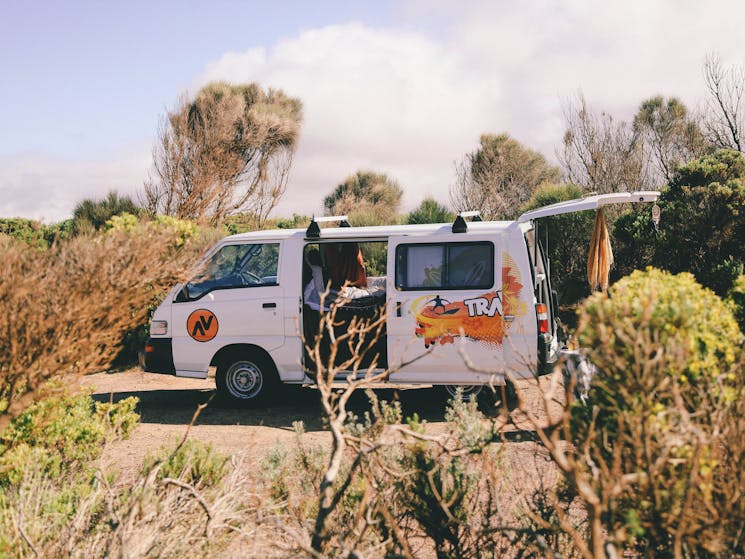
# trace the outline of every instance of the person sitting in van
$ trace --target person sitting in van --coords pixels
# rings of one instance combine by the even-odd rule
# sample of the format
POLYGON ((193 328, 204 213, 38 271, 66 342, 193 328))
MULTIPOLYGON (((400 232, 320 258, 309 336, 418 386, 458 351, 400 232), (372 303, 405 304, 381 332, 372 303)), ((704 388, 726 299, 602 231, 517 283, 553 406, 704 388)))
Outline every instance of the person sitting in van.
POLYGON ((371 295, 367 289, 367 281, 362 252, 357 242, 348 243, 336 243, 324 245, 324 259, 329 275, 331 289, 340 293, 345 299, 355 299, 371 295))
POLYGON ((328 289, 324 281, 322 264, 320 254, 318 250, 314 248, 309 250, 306 256, 304 279, 305 285, 304 292, 304 301, 312 310, 321 311, 321 295, 325 293, 324 302, 324 310, 329 310, 329 305, 335 300, 339 292, 333 289, 328 289))

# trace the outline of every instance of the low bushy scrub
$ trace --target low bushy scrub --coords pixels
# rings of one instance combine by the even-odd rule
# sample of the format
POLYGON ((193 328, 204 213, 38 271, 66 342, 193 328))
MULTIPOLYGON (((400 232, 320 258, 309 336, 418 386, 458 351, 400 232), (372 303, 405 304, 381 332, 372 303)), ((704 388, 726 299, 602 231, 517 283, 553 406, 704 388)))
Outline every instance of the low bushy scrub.
POLYGON ((76 395, 56 395, 32 404, 10 423, 8 427, 0 433, 0 487, 7 487, 22 480, 29 465, 33 464, 39 473, 45 476, 57 477, 70 470, 84 467, 99 456, 106 441, 128 436, 140 417, 135 412, 136 398, 127 398, 114 404, 94 402, 88 393, 76 395))
MULTIPOLYGON (((571 435, 577 454, 568 478, 590 509, 589 515, 596 523, 593 535, 595 545, 601 537, 618 549, 631 548, 646 557, 684 557, 712 556, 738 545, 732 538, 743 527, 743 517, 732 508, 732 480, 741 467, 727 455, 723 433, 730 431, 735 409, 743 397, 742 336, 729 308, 712 292, 698 285, 691 274, 676 275, 652 269, 636 272, 616 283, 607 294, 592 295, 583 306, 579 321, 579 339, 598 369, 590 390, 591 407, 575 406, 571 424, 571 435)), ((733 453, 742 452, 743 441, 733 453)))
POLYGON ((302 441, 304 427, 301 422, 295 422, 294 427, 296 436, 295 443, 289 447, 278 444, 260 461, 260 478, 266 489, 269 502, 274 506, 280 507, 283 512, 294 518, 309 520, 317 514, 317 493, 328 457, 328 451, 321 446, 311 445, 302 441))
POLYGON ((739 325, 742 332, 745 333, 745 274, 740 274, 733 286, 728 295, 728 301, 731 306, 734 315, 739 325))
POLYGON ((0 506, 4 512, 0 516, 0 556, 21 557, 40 554, 40 549, 45 550, 44 556, 57 555, 63 551, 65 542, 62 537, 82 512, 94 518, 101 505, 103 496, 96 493, 98 484, 95 463, 110 442, 128 437, 140 418, 133 410, 137 402, 136 398, 128 398, 116 403, 95 403, 88 393, 57 395, 35 403, 14 419, 0 435, 0 506))
MULTIPOLYGON (((170 216, 158 215, 151 219, 145 219, 126 212, 112 217, 105 223, 105 229, 109 235, 125 234, 168 235, 167 246, 162 249, 177 253, 183 251, 195 257, 220 235, 219 231, 208 228, 201 228, 191 221, 180 219, 170 216)), ((143 349, 149 334, 150 320, 152 313, 165 295, 165 289, 152 290, 152 296, 144 309, 146 319, 123 335, 119 352, 112 363, 112 367, 126 367, 137 363, 139 351, 143 349)), ((183 261, 184 269, 193 263, 183 258, 178 258, 183 261)))
POLYGON ((57 241, 65 240, 73 235, 74 229, 73 220, 67 220, 54 224, 49 225, 33 220, 21 218, 0 218, 0 235, 6 235, 16 240, 38 249, 46 249, 57 241))
POLYGON ((202 243, 189 241, 178 244, 182 234, 170 228, 139 227, 135 230, 116 230, 90 237, 80 237, 57 243, 48 250, 39 250, 0 235, 0 251, 3 255, 3 265, 0 269, 0 329, 4 334, 0 339, 0 428, 37 398, 41 387, 47 379, 74 376, 106 369, 119 353, 125 335, 146 322, 150 306, 183 276, 184 270, 204 248, 202 243))
POLYGON ((188 439, 181 444, 175 442, 163 447, 156 453, 145 458, 141 473, 144 477, 152 471, 157 471, 157 479, 175 478, 199 488, 219 485, 226 474, 229 457, 215 451, 211 445, 188 439))
POLYGON ((139 418, 132 410, 137 400, 129 398, 113 404, 93 402, 88 394, 73 396, 58 396, 36 403, 15 419, 3 433, 1 450, 2 478, 0 485, 0 556, 12 558, 37 557, 145 557, 228 556, 267 557, 270 544, 252 545, 254 536, 261 538, 259 517, 270 518, 274 511, 264 502, 262 485, 253 477, 253 465, 237 457, 232 460, 199 441, 187 440, 165 446, 147 459, 141 471, 134 480, 125 484, 118 482, 115 474, 102 470, 98 459, 111 442, 127 436, 139 418))

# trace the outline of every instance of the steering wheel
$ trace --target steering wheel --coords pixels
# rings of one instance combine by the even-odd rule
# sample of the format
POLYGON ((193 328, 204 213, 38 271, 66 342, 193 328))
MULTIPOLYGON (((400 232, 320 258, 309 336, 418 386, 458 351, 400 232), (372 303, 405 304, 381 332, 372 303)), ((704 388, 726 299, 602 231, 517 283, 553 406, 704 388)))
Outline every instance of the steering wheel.
POLYGON ((239 274, 242 280, 244 285, 251 285, 260 284, 264 281, 257 275, 249 271, 244 270, 239 274))

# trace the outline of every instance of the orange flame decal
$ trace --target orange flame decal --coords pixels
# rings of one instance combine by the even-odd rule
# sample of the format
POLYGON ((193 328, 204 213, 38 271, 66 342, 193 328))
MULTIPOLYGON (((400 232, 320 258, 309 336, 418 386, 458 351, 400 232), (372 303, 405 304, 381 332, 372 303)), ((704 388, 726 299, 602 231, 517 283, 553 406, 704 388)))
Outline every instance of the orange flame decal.
POLYGON ((502 271, 502 290, 489 292, 474 298, 453 302, 437 295, 425 295, 412 302, 412 309, 417 325, 415 329, 416 336, 423 338, 426 348, 438 343, 442 345, 454 343, 456 337, 464 336, 469 339, 492 346, 501 346, 514 318, 527 314, 527 304, 520 300, 520 294, 523 286, 520 281, 520 275, 513 259, 504 252, 502 271))

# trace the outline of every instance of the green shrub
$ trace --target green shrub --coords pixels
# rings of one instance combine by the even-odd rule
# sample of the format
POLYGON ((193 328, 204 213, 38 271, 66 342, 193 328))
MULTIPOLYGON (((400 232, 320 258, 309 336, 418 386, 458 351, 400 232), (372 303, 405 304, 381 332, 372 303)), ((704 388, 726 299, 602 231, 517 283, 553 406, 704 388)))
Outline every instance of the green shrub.
POLYGON ((0 220, 0 234, 4 234, 35 247, 40 248, 47 248, 48 244, 44 236, 45 226, 39 222, 27 219, 19 218, 4 218, 0 220))
POLYGON ((229 457, 214 450, 211 444, 206 444, 197 440, 187 439, 183 444, 174 449, 172 445, 163 447, 155 454, 147 456, 144 461, 141 475, 146 476, 155 466, 160 465, 157 476, 158 479, 171 478, 179 479, 196 487, 213 487, 219 485, 227 473, 229 457))
MULTIPOLYGON (((457 396, 450 402, 446 415, 448 432, 454 437, 455 444, 471 451, 467 453, 443 452, 443 448, 426 440, 412 439, 405 444, 398 460, 398 469, 408 473, 393 483, 396 508, 404 522, 414 522, 433 543, 438 557, 473 557, 480 546, 478 537, 480 516, 489 517, 494 511, 490 509, 494 501, 479 493, 479 481, 484 471, 476 458, 486 448, 490 435, 482 414, 478 411, 475 399, 467 403, 457 396)), ((424 426, 415 415, 407 420, 409 428, 416 433, 423 433, 424 426)))
MULTIPOLYGON (((585 473, 603 502, 605 530, 615 542, 624 541, 647 556, 669 557, 674 546, 681 545, 700 553, 721 549, 725 544, 727 499, 721 483, 732 475, 732 461, 725 459, 722 435, 732 418, 732 408, 742 397, 743 381, 741 367, 743 337, 728 306, 711 291, 699 285, 690 273, 675 275, 655 269, 635 272, 613 285, 607 294, 598 293, 589 298, 580 311, 578 338, 599 370, 590 387, 590 407, 575 405, 571 422, 572 442, 583 457, 577 461, 587 469, 585 473)), ((582 476, 568 476, 574 482, 582 476)))
POLYGON ((741 274, 734 283, 734 284, 728 295, 728 299, 727 300, 731 306, 734 315, 739 325, 742 332, 745 333, 745 274, 741 274))
POLYGON ((322 447, 304 444, 301 438, 306 430, 302 422, 292 422, 296 437, 295 443, 289 450, 277 441, 276 446, 260 462, 260 473, 273 503, 281 504, 292 515, 305 521, 317 515, 317 492, 328 461, 328 451, 322 447))
POLYGON ((73 222, 74 230, 78 233, 85 233, 99 230, 105 228, 109 219, 115 216, 126 214, 137 216, 141 215, 143 211, 129 196, 120 196, 116 191, 111 190, 103 200, 86 199, 77 204, 73 212, 73 222))
POLYGON ((634 352, 635 346, 629 342, 629 335, 645 334, 653 344, 654 358, 663 361, 661 369, 681 385, 691 382, 730 382, 726 374, 736 362, 742 337, 731 311, 713 292, 699 285, 691 273, 674 274, 650 268, 643 272, 638 271, 614 284, 609 294, 595 294, 587 300, 581 311, 579 340, 581 345, 590 349, 593 361, 604 373, 604 379, 628 385, 639 380, 628 373, 644 364, 634 352))
POLYGON ((139 420, 139 416, 134 410, 138 400, 132 396, 113 404, 94 402, 88 392, 83 394, 55 396, 34 403, 12 421, 0 436, 0 487, 20 482, 29 464, 34 464, 40 473, 46 476, 64 476, 69 470, 90 462, 100 456, 105 441, 128 436, 139 420))
POLYGON ((443 205, 438 203, 433 197, 426 197, 419 206, 404 217, 405 223, 410 224, 423 224, 450 223, 454 221, 455 217, 455 213, 451 212, 448 208, 443 205))
POLYGON ((290 229, 307 227, 311 220, 309 216, 293 213, 292 218, 278 218, 274 224, 270 221, 266 224, 266 229, 272 228, 273 226, 279 229, 290 229))
POLYGON ((663 189, 658 203, 661 209, 659 232, 655 233, 649 208, 636 207, 617 220, 614 231, 617 267, 621 273, 628 273, 635 268, 651 265, 676 273, 690 271, 702 285, 711 289, 720 296, 726 295, 745 265, 745 155, 731 150, 719 150, 713 154, 702 157, 683 166, 668 187, 663 189))
POLYGON ((134 231, 140 224, 140 218, 127 212, 113 216, 105 222, 105 229, 110 230, 115 230, 134 231))
POLYGON ((47 243, 50 246, 56 242, 65 240, 71 238, 75 232, 73 219, 67 219, 60 222, 46 226, 44 229, 44 236, 47 243))
POLYGON ((157 215, 154 221, 156 227, 166 230, 171 230, 175 236, 174 244, 176 248, 181 247, 191 240, 195 240, 202 236, 209 236, 206 231, 204 232, 192 221, 180 219, 171 216, 161 215, 157 215))
POLYGON ((47 225, 37 221, 21 218, 0 218, 0 233, 39 249, 46 249, 58 241, 70 238, 74 234, 73 225, 73 221, 69 219, 55 224, 47 225))

